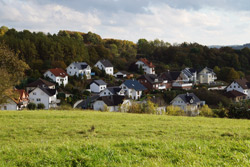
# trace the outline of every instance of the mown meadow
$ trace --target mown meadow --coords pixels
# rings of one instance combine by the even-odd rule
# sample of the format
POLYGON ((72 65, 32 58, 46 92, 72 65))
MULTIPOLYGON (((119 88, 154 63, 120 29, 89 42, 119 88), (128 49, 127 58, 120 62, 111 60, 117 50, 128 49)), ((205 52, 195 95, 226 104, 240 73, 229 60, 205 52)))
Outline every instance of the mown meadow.
POLYGON ((132 114, 74 110, 70 111, 41 110, 39 111, 0 111, 0 166, 97 166, 184 166, 250 166, 250 120, 245 120, 195 117, 179 117, 160 115, 132 114))

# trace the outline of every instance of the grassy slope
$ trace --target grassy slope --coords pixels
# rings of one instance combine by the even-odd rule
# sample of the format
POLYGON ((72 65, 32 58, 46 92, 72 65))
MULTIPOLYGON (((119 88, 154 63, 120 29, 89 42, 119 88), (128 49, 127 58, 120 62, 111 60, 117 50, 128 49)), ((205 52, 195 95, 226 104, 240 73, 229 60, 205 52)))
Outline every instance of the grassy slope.
POLYGON ((0 111, 0 166, 108 166, 241 166, 250 166, 250 120, 236 120, 204 118, 178 117, 113 113, 108 113, 80 111, 0 111))

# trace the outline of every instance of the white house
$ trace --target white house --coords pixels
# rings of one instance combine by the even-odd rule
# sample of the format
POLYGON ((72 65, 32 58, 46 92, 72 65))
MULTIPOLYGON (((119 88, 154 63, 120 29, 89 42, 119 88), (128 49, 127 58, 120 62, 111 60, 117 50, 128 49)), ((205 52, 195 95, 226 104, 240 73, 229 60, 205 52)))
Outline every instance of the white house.
POLYGON ((124 91, 125 95, 129 98, 136 100, 140 99, 142 95, 142 92, 147 89, 141 84, 138 81, 134 80, 126 80, 125 82, 120 85, 120 89, 121 87, 124 91))
POLYGON ((37 104, 42 103, 45 105, 45 109, 53 108, 57 107, 57 103, 58 103, 61 101, 57 99, 56 94, 57 96, 57 91, 54 89, 47 89, 42 87, 38 87, 36 88, 29 93, 29 96, 30 102, 37 104))
POLYGON ((142 58, 138 60, 135 64, 136 64, 138 69, 142 68, 145 74, 155 74, 155 67, 152 62, 148 61, 146 58, 142 58))
POLYGON ((105 110, 112 112, 115 111, 119 111, 119 105, 123 105, 123 104, 127 103, 127 101, 123 99, 126 97, 122 96, 114 95, 112 96, 104 96, 97 99, 93 104, 93 109, 96 110, 104 111, 105 110))
POLYGON ((100 69, 100 70, 104 70, 106 74, 111 75, 113 75, 113 70, 114 72, 113 66, 109 60, 107 60, 103 59, 105 60, 101 60, 97 62, 94 66, 100 69))
POLYGON ((54 81, 55 82, 59 84, 57 85, 61 85, 66 86, 68 83, 68 76, 67 74, 63 69, 59 68, 54 68, 56 69, 51 69, 47 70, 44 74, 44 77, 48 77, 54 81))
POLYGON ((240 78, 242 79, 237 79, 233 81, 230 85, 226 87, 226 91, 229 92, 235 90, 239 92, 244 93, 246 96, 247 94, 246 99, 250 99, 250 82, 244 78, 240 78))
POLYGON ((198 72, 197 77, 197 81, 201 84, 209 84, 214 83, 214 82, 217 78, 215 72, 214 74, 213 70, 207 67, 205 67, 205 68, 198 72))
POLYGON ((98 93, 99 93, 106 89, 107 85, 107 83, 106 83, 102 80, 94 80, 90 85, 91 92, 98 93))
POLYGON ((188 82, 191 82, 196 83, 197 79, 197 71, 193 69, 186 67, 188 68, 186 68, 181 71, 181 76, 182 74, 183 80, 184 80, 188 82))
POLYGON ((85 75, 87 79, 91 79, 91 67, 85 62, 74 62, 72 63, 66 68, 67 72, 68 75, 72 76, 76 75, 77 77, 81 76, 82 77, 85 75))
POLYGON ((8 98, 6 103, 2 104, 0 104, 0 110, 19 110, 20 109, 19 105, 17 101, 11 98, 8 98))
POLYGON ((101 98, 103 96, 110 96, 115 95, 124 96, 125 94, 124 95, 124 90, 118 86, 114 86, 116 87, 108 87, 100 93, 101 98))
POLYGON ((186 112, 189 111, 193 112, 196 111, 205 104, 205 102, 200 100, 194 93, 188 93, 184 94, 180 94, 175 97, 170 103, 171 105, 179 107, 186 112))

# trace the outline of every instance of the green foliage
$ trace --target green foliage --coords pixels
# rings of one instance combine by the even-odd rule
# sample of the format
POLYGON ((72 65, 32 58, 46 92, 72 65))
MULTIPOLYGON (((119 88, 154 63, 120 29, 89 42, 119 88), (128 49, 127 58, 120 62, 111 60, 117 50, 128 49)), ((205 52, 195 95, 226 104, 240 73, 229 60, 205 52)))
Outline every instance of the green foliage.
POLYGON ((249 166, 250 150, 249 142, 250 134, 250 122, 246 120, 237 120, 215 118, 193 117, 176 117, 161 115, 134 114, 72 110, 64 111, 60 110, 54 111, 52 110, 46 111, 41 110, 37 112, 29 111, 4 111, 0 112, 0 127, 1 141, 0 162, 1 166, 90 166, 184 166, 249 166))
POLYGON ((29 103, 27 106, 28 110, 35 110, 36 108, 36 104, 34 103, 29 103))
POLYGON ((200 111, 199 115, 202 116, 209 117, 213 117, 214 115, 214 114, 211 108, 208 107, 208 105, 204 105, 199 111, 200 111))
POLYGON ((38 103, 37 105, 37 109, 45 109, 45 105, 42 103, 38 103))
POLYGON ((241 118, 246 119, 250 119, 249 104, 245 103, 234 103, 236 104, 231 104, 231 106, 229 108, 228 117, 231 118, 235 118, 239 119, 241 118))
POLYGON ((172 106, 168 106, 166 109, 166 115, 179 116, 186 116, 186 112, 185 114, 184 109, 183 111, 180 107, 174 106, 170 105, 172 106))

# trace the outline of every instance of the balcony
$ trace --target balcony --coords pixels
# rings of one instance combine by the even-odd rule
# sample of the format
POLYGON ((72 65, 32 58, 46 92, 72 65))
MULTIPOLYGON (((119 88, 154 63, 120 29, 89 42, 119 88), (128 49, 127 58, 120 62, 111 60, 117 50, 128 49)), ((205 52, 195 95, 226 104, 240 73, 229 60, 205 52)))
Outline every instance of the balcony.
POLYGON ((190 88, 194 85, 191 83, 180 83, 176 82, 172 84, 173 89, 174 88, 178 88, 183 89, 190 88))

